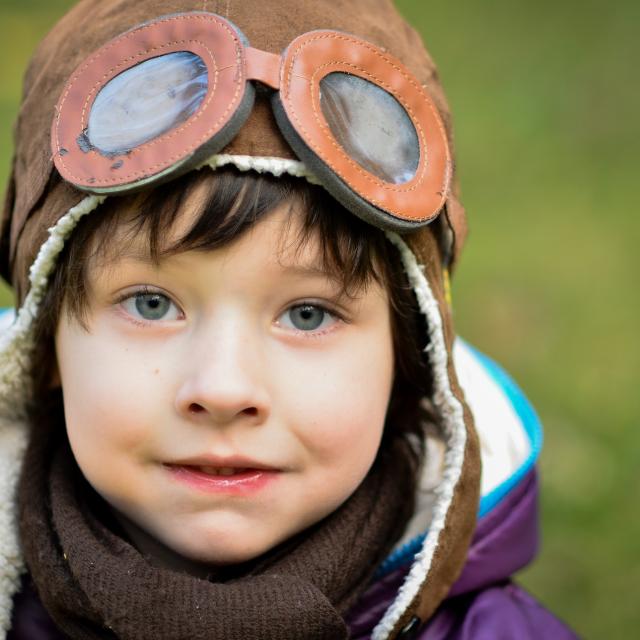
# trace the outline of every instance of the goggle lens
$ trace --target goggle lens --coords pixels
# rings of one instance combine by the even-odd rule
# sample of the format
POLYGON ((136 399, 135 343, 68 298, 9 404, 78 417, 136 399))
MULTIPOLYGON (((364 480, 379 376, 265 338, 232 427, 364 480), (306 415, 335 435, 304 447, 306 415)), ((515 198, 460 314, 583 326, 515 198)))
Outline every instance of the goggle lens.
POLYGON ((124 71, 109 81, 99 92, 91 108, 86 135, 88 149, 93 148, 106 155, 118 155, 126 153, 145 143, 157 138, 186 121, 197 111, 206 96, 208 85, 208 70, 203 60, 194 53, 182 51, 151 58, 124 71))
POLYGON ((331 72, 320 81, 320 105, 326 121, 334 136, 350 157, 369 172, 388 183, 399 184, 409 182, 415 175, 419 164, 420 148, 418 137, 412 122, 402 105, 388 92, 363 78, 343 72, 331 72))

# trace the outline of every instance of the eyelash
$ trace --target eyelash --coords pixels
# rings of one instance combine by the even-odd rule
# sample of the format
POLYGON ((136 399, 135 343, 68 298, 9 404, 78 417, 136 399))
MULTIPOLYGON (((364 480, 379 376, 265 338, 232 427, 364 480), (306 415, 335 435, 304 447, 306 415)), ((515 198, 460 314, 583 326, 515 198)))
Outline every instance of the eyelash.
MULTIPOLYGON (((289 305, 278 317, 277 325, 282 327, 281 318, 287 313, 305 306, 321 311, 331 317, 335 322, 326 328, 306 330, 291 326, 284 325, 286 329, 306 338, 316 338, 332 331, 336 322, 343 323, 348 322, 344 315, 328 305, 312 300, 302 300, 289 305)), ((138 297, 150 295, 158 295, 169 301, 178 311, 183 318, 184 313, 178 304, 167 294, 159 290, 144 286, 136 290, 125 292, 114 300, 114 305, 120 308, 129 321, 141 327, 147 327, 159 323, 163 319, 151 320, 135 316, 129 311, 123 308, 123 303, 130 300, 134 300, 138 297)))
POLYGON ((278 325, 282 326, 280 320, 286 313, 298 308, 307 306, 312 307, 323 312, 332 318, 335 322, 328 327, 323 329, 305 330, 294 327, 284 327, 302 337, 311 339, 320 337, 329 333, 335 329, 335 324, 348 322, 343 314, 325 304, 312 300, 302 300, 289 305, 279 316, 278 325))
POLYGON ((138 289, 125 292, 114 300, 114 306, 118 307, 126 316, 129 321, 141 327, 148 327, 157 323, 162 319, 156 320, 151 320, 135 316, 129 311, 123 307, 123 303, 129 300, 134 300, 138 297, 153 295, 161 296, 169 301, 178 311, 180 316, 184 317, 184 313, 178 304, 168 295, 161 290, 153 289, 147 286, 143 286, 138 289))

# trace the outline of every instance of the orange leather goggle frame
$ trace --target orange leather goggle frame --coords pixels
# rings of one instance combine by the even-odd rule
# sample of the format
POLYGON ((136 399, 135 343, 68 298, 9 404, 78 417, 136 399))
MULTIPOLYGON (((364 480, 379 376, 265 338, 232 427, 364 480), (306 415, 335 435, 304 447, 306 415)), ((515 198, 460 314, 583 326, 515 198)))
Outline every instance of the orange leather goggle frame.
POLYGON ((51 135, 54 163, 63 178, 81 190, 99 194, 125 193, 181 175, 227 145, 243 125, 253 106, 254 89, 250 81, 257 81, 273 90, 272 103, 278 126, 295 153, 316 174, 321 184, 349 209, 378 227, 402 231, 427 224, 439 214, 450 191, 451 161, 445 128, 436 108, 424 89, 401 62, 372 44, 349 34, 326 30, 308 32, 294 39, 281 56, 250 47, 244 35, 229 21, 213 13, 195 12, 162 17, 137 27, 108 42, 80 65, 66 84, 57 105, 51 135), (200 57, 208 69, 207 93, 195 113, 171 130, 120 155, 104 154, 78 142, 87 131, 90 109, 99 91, 117 75, 151 58, 185 50, 200 57), (320 81, 333 71, 356 75, 384 89, 401 104, 414 126, 420 148, 417 169, 410 180, 399 184, 387 182, 366 170, 344 150, 331 131, 320 107, 320 81))

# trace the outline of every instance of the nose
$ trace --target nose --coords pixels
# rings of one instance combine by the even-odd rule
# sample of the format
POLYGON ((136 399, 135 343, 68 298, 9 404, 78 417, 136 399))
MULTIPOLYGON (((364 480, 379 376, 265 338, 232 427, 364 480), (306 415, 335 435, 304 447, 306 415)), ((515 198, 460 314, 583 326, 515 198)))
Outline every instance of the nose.
POLYGON ((258 425, 265 421, 270 412, 270 395, 266 385, 267 378, 259 347, 241 331, 232 326, 225 331, 214 331, 215 339, 195 340, 190 351, 176 396, 175 403, 178 413, 189 420, 223 426, 239 421, 258 425))

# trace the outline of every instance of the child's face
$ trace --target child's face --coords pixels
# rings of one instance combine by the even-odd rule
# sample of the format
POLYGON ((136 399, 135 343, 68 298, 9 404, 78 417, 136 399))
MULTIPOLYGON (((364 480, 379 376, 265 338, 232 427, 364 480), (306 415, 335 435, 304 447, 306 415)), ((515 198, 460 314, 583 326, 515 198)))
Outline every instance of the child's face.
POLYGON ((286 211, 282 205, 232 244, 214 251, 181 253, 154 264, 146 257, 146 237, 106 267, 90 266, 89 291, 89 332, 63 312, 55 339, 69 439, 76 459, 87 480, 113 507, 154 539, 185 558, 214 564, 240 562, 257 556, 331 513, 353 493, 372 465, 380 442, 393 379, 393 356, 388 299, 384 288, 373 281, 353 299, 341 294, 341 286, 319 269, 319 247, 314 239, 298 251, 295 222, 286 236, 286 211))

